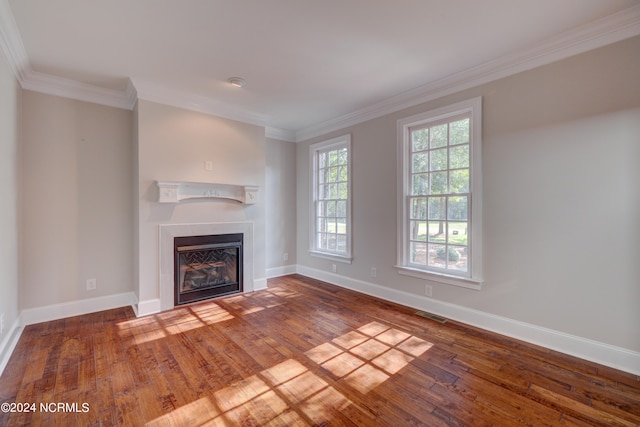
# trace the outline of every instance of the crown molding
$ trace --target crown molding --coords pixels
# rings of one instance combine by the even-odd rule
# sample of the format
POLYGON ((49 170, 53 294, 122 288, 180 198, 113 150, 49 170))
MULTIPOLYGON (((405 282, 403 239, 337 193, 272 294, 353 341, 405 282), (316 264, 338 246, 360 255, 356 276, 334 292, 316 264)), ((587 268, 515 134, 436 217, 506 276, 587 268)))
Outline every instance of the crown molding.
POLYGON ((266 126, 265 129, 265 137, 283 141, 292 142, 296 142, 296 132, 292 130, 283 129, 266 126))
POLYGON ((565 32, 559 36, 536 45, 526 50, 494 60, 400 94, 351 113, 296 131, 296 142, 303 141, 411 107, 531 69, 636 36, 640 34, 640 4, 585 25, 565 32))
POLYGON ((233 107, 210 98, 178 91, 138 79, 131 79, 124 90, 108 89, 38 72, 32 70, 8 1, 0 0, 0 47, 4 52, 13 71, 22 88, 64 97, 126 109, 132 109, 139 98, 265 127, 265 136, 283 141, 300 142, 433 100, 505 77, 632 37, 640 35, 640 4, 580 27, 576 28, 521 52, 491 61, 397 95, 359 110, 298 130, 277 129, 267 126, 268 116, 233 107))
POLYGON ((109 89, 47 74, 28 69, 23 72, 24 78, 21 84, 23 89, 89 102, 125 109, 131 110, 136 101, 131 99, 131 93, 129 87, 124 90, 109 89))
POLYGON ((23 71, 29 67, 29 61, 11 9, 8 0, 0 0, 0 47, 4 53, 14 74, 20 83, 23 79, 23 71))
POLYGON ((267 122, 267 116, 262 114, 255 113, 228 105, 210 98, 172 89, 138 78, 132 78, 131 81, 136 90, 138 99, 154 102, 225 118, 259 126, 265 127, 267 122))

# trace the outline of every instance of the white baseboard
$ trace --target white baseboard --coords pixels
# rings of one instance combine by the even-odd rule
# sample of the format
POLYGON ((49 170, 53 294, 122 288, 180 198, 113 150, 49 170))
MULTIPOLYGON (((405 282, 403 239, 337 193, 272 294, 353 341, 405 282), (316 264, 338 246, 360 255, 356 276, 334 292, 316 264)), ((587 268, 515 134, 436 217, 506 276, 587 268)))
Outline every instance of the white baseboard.
MULTIPOLYGON (((141 301, 133 305, 136 316, 139 317, 160 313, 161 311, 161 301, 158 297, 157 299, 152 299, 141 301)), ((260 279, 253 279, 253 291, 263 290, 267 288, 267 277, 260 279)))
POLYGON ((0 376, 1 376, 18 342, 22 332, 23 328, 20 327, 19 316, 14 322, 5 337, 0 344, 0 376))
POLYGON ((295 268, 297 273, 343 287, 410 307, 426 311, 464 323, 567 354, 637 375, 640 375, 640 353, 630 350, 515 320, 457 305, 413 294, 380 286, 375 284, 299 265, 295 268))
POLYGON ((139 317, 159 313, 161 310, 161 302, 159 298, 155 298, 157 299, 153 299, 141 301, 134 305, 134 311, 136 312, 136 316, 139 317))
POLYGON ((298 266, 294 265, 288 265, 286 266, 282 266, 278 267, 270 268, 266 270, 266 274, 267 278, 273 278, 295 273, 297 272, 296 267, 298 266))
MULTIPOLYGON (((375 284, 303 266, 297 265, 267 270, 267 277, 276 277, 287 274, 297 273, 343 287, 410 307, 430 312, 474 326, 508 336, 627 372, 640 375, 640 353, 630 350, 526 323, 457 305, 380 286, 375 284)), ((0 344, 0 376, 7 363, 23 330, 22 326, 37 323, 106 310, 129 305, 133 306, 139 317, 160 312, 160 299, 154 299, 135 303, 135 295, 131 293, 120 294, 23 310, 5 337, 0 344)), ((267 278, 254 280, 254 290, 266 289, 267 278)))
POLYGON ((120 307, 133 305, 135 300, 135 295, 131 293, 118 294, 51 305, 35 308, 22 310, 9 332, 0 344, 0 376, 6 366, 24 329, 24 326, 39 323, 70 317, 102 311, 120 307))
POLYGON ((267 279, 266 277, 258 279, 254 279, 253 284, 253 291, 257 291, 267 289, 267 279))
POLYGON ((132 292, 124 293, 74 301, 35 308, 22 310, 20 317, 22 325, 26 325, 44 322, 69 317, 92 313, 115 308, 134 305, 135 300, 135 296, 132 292))

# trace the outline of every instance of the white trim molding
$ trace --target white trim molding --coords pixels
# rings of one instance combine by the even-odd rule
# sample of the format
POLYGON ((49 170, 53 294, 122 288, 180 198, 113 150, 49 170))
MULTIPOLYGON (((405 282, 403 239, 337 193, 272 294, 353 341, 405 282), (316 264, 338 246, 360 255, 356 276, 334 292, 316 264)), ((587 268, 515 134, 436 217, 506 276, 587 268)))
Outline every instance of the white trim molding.
POLYGON ((253 292, 267 289, 267 278, 266 276, 262 278, 258 278, 254 279, 253 284, 253 292))
POLYGON ((160 299, 154 299, 139 301, 135 306, 134 304, 134 309, 137 317, 141 317, 147 315, 159 313, 161 310, 161 306, 160 299))
POLYGON ((268 115, 231 107, 218 101, 198 95, 180 92, 136 78, 122 91, 107 89, 36 72, 31 69, 28 57, 12 13, 8 0, 0 0, 0 46, 4 51, 21 87, 95 103, 132 109, 137 98, 133 97, 130 86, 134 86, 141 99, 152 101, 265 127, 265 135, 270 138, 296 142, 303 141, 448 95, 597 48, 640 35, 640 4, 628 8, 588 24, 573 29, 529 48, 493 61, 482 64, 400 94, 351 113, 297 130, 278 129, 268 126, 268 115))
POLYGON ((266 278, 268 279, 272 278, 279 277, 296 273, 296 265, 285 265, 287 266, 282 266, 270 268, 266 269, 266 278))
POLYGON ((135 94, 129 85, 123 90, 109 89, 43 73, 37 72, 29 68, 24 71, 24 78, 21 84, 23 89, 71 99, 99 104, 128 110, 132 110, 136 101, 135 94))
POLYGON ((126 306, 130 306, 134 307, 136 303, 135 293, 129 292, 99 297, 79 300, 22 310, 20 317, 22 325, 27 325, 87 314, 126 306))
POLYGON ((576 28, 524 50, 479 65, 405 92, 345 115, 320 123, 296 131, 296 141, 300 142, 389 114, 506 77, 620 41, 640 35, 640 4, 577 28, 576 28))
POLYGON ((19 32, 10 6, 8 0, 0 0, 0 49, 4 52, 9 64, 17 79, 21 84, 24 80, 24 74, 25 70, 29 69, 29 62, 26 51, 19 32))
POLYGON ((258 186, 240 185, 195 182, 173 181, 156 181, 158 188, 158 203, 177 203, 183 200, 192 199, 214 199, 219 198, 233 200, 245 204, 255 204, 257 198, 258 186))
MULTIPOLYGON (((482 252, 483 248, 482 213, 482 96, 467 100, 399 119, 397 123, 397 268, 400 274, 437 282, 479 290, 482 286, 483 268, 482 252), (430 266, 426 260, 424 264, 413 263, 410 256, 411 230, 411 211, 410 198, 446 197, 458 194, 467 196, 467 215, 465 219, 470 229, 470 238, 466 247, 468 251, 467 272, 430 266), (412 190, 412 129, 437 124, 448 123, 452 120, 458 120, 463 117, 469 119, 469 188, 467 193, 450 193, 446 191, 441 194, 414 194, 412 190)), ((429 222, 427 212, 424 212, 425 217, 419 221, 429 222)), ((427 245, 431 243, 426 241, 418 243, 427 245)), ((447 214, 445 221, 450 221, 447 214)))
POLYGON ((296 142, 296 135, 295 131, 284 129, 277 128, 266 126, 265 129, 265 137, 278 140, 290 142, 296 142))
POLYGON ((2 376, 4 370, 7 365, 10 358, 21 336, 23 329, 20 325, 20 321, 19 316, 13 323, 0 343, 0 376, 2 376))
POLYGON ((83 315, 122 307, 131 306, 135 313, 136 310, 136 295, 132 292, 116 294, 49 305, 47 306, 26 309, 22 310, 18 317, 9 330, 5 337, 0 343, 0 376, 8 362, 10 357, 14 350, 25 326, 38 323, 47 322, 64 318, 83 315))
POLYGON ((430 312, 447 318, 554 350, 640 376, 640 353, 627 349, 511 319, 473 309, 402 291, 304 266, 298 265, 296 271, 299 274, 409 307, 430 312))
MULTIPOLYGON (((178 237, 212 235, 216 234, 243 233, 243 293, 253 292, 255 290, 266 288, 266 278, 254 278, 254 254, 255 250, 253 226, 253 222, 221 222, 215 223, 159 224, 158 228, 159 242, 159 254, 160 299, 159 311, 165 311, 174 308, 174 238, 178 237)), ((157 308, 150 304, 144 307, 144 314, 151 314, 155 311, 146 311, 157 308)), ((156 300, 149 300, 155 303, 156 300)))
POLYGON ((313 224, 309 229, 309 253, 314 256, 346 263, 352 263, 352 203, 353 197, 352 186, 352 154, 351 133, 309 145, 309 195, 309 224, 313 224), (323 166, 319 164, 321 156, 326 156, 329 152, 346 149, 347 156, 346 163, 330 165, 327 158, 327 164, 323 166), (328 232, 329 226, 328 222, 337 220, 342 217, 345 222, 345 248, 343 252, 338 249, 338 224, 334 222, 336 228, 334 232, 328 232), (343 171, 346 166, 346 182, 336 174, 335 180, 325 177, 325 181, 321 180, 322 171, 339 170, 343 171), (329 235, 334 235, 336 240, 334 250, 318 241, 318 234, 329 235), (342 194, 327 195, 327 193, 321 194, 318 190, 322 187, 326 190, 333 185, 336 193, 341 192, 338 188, 346 184, 346 200, 342 194), (339 216, 337 203, 344 203, 344 213, 339 216), (334 210, 331 215, 327 204, 333 204, 334 210), (324 226, 318 225, 322 217, 324 226), (325 203, 324 209, 320 207, 320 203, 325 203), (324 214, 319 214, 321 209, 324 214))
POLYGON ((181 91, 166 87, 138 78, 132 77, 131 81, 137 92, 138 99, 159 103, 224 118, 263 127, 267 126, 267 115, 253 112, 230 105, 211 98, 181 91))

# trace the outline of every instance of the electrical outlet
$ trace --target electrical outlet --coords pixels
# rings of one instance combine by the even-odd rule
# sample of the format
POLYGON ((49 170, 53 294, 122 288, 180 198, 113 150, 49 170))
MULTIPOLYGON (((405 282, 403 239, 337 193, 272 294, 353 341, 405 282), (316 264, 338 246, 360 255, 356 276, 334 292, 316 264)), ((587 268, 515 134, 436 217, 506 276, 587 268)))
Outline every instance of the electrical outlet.
POLYGON ((332 272, 335 273, 337 272, 337 268, 336 264, 332 264, 332 272))
POLYGON ((97 280, 95 279, 88 279, 86 282, 86 288, 88 291, 91 290, 95 290, 97 287, 97 280))
POLYGON ((205 171, 213 171, 213 161, 205 161, 205 163, 204 167, 205 171))
POLYGON ((284 253, 283 258, 284 261, 288 261, 289 257, 288 253, 284 253))
POLYGON ((377 271, 376 267, 372 267, 371 270, 371 277, 376 277, 377 275, 377 271))
POLYGON ((428 297, 432 297, 432 285, 425 285, 425 295, 428 297))
POLYGON ((3 334, 4 330, 4 314, 1 314, 0 317, 0 335, 3 334))

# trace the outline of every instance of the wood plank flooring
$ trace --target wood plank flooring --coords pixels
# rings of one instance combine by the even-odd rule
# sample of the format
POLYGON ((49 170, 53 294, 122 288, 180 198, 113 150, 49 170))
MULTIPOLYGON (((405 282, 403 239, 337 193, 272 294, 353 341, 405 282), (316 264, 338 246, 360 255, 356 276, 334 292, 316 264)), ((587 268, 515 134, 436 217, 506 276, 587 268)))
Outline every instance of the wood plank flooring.
POLYGON ((27 326, 0 380, 0 402, 23 412, 0 412, 0 426, 200 426, 204 425, 343 426, 545 426, 640 426, 640 377, 632 375, 451 321, 442 324, 416 315, 414 310, 297 275, 271 279, 267 291, 231 296, 185 306, 156 315, 136 319, 130 307, 27 326))

